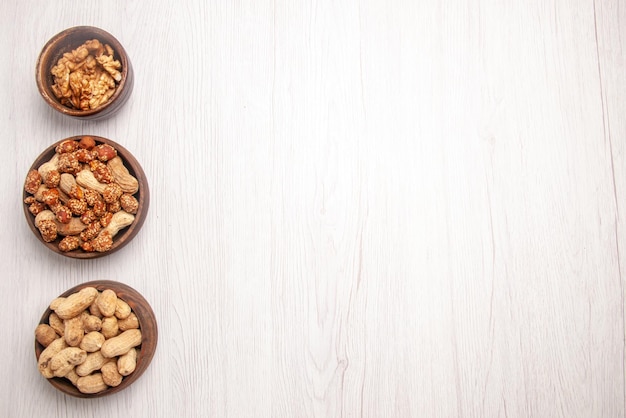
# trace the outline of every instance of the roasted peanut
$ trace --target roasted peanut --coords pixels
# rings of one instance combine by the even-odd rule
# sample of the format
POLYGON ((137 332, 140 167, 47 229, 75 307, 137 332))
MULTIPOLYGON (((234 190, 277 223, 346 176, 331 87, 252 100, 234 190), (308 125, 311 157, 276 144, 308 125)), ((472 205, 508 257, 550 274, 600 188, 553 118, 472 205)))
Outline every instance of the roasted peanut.
POLYGON ((42 182, 42 177, 38 170, 31 170, 27 175, 24 186, 25 191, 30 194, 35 194, 39 188, 42 182))

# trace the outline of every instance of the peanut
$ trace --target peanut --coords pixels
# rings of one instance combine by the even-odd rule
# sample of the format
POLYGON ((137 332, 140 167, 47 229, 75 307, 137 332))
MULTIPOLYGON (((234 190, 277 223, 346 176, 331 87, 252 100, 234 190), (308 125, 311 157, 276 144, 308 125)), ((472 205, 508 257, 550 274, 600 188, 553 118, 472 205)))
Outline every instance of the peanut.
POLYGON ((63 320, 60 319, 56 313, 52 312, 49 316, 48 321, 49 325, 53 328, 58 335, 63 336, 64 336, 65 328, 65 324, 64 326, 63 320))
POLYGON ((58 335, 50 325, 46 324, 39 324, 35 331, 35 337, 38 342, 45 347, 46 347, 55 340, 60 337, 58 335))
POLYGON ((84 169, 79 171, 76 176, 76 180, 77 184, 87 189, 93 190, 99 192, 97 193, 103 194, 105 190, 107 185, 98 181, 93 174, 89 169, 84 169))
POLYGON ((119 334, 119 330, 118 321, 116 317, 112 316, 113 317, 106 317, 102 320, 102 324, 101 333, 108 339, 116 336, 119 334))
POLYGON ((95 373, 90 375, 78 378, 76 384, 76 386, 81 393, 90 394, 94 394, 102 391, 107 389, 108 387, 104 381, 101 373, 95 373))
POLYGON ((99 309, 95 301, 89 307, 89 311, 91 314, 92 315, 97 317, 101 319, 103 318, 103 316, 99 309))
POLYGON ((60 303, 58 307, 55 311, 59 318, 66 319, 74 317, 78 315, 90 305, 94 301, 98 294, 98 290, 93 287, 87 287, 67 297, 64 301, 60 303))
POLYGON ((124 192, 125 193, 134 194, 138 191, 139 187, 138 180, 133 176, 129 173, 128 169, 124 166, 123 162, 119 156, 117 156, 106 162, 111 171, 113 175, 115 182, 119 184, 124 192))
POLYGON ((64 377, 67 379, 75 386, 79 377, 81 377, 76 374, 75 368, 72 368, 64 377))
POLYGON ((123 376, 119 372, 115 361, 112 362, 109 362, 103 365, 101 369, 103 380, 107 385, 113 387, 118 386, 122 382, 123 376))
POLYGON ((142 337, 138 319, 128 303, 118 297, 112 289, 106 289, 101 292, 92 287, 87 287, 66 297, 59 297, 51 302, 52 312, 48 318, 49 324, 39 324, 35 331, 36 340, 45 347, 38 358, 38 369, 43 376, 49 379, 54 377, 65 378, 82 392, 88 394, 95 393, 120 385, 124 378, 136 370, 139 353, 142 337), (125 328, 120 335, 120 324, 125 328))
POLYGON ((41 176, 42 179, 45 179, 49 173, 50 172, 58 169, 59 154, 55 153, 49 161, 39 166, 38 171, 41 176))
POLYGON ((100 293, 95 302, 99 309, 102 314, 106 317, 112 317, 115 313, 117 301, 117 295, 113 290, 107 289, 100 293))
POLYGON ((85 335, 82 340, 80 344, 80 348, 90 353, 98 351, 101 347, 106 338, 104 335, 96 331, 92 331, 85 335))
POLYGON ((107 361, 108 363, 108 358, 106 358, 102 355, 101 351, 97 351, 92 353, 88 353, 85 360, 81 364, 76 367, 76 373, 80 376, 86 376, 90 374, 95 371, 99 370, 107 361))
POLYGON ((60 351, 51 358, 50 367, 55 377, 63 377, 73 369, 76 365, 84 362, 87 357, 87 352, 76 347, 69 347, 60 351))
POLYGON ((41 353, 38 360, 38 367, 40 372, 44 377, 49 378, 54 377, 54 373, 51 369, 51 359, 59 352, 67 347, 67 345, 64 338, 58 338, 48 345, 41 353))
POLYGON ((85 330, 85 332, 100 331, 102 327, 102 320, 97 316, 89 314, 88 311, 84 312, 88 313, 83 319, 83 326, 85 330))
POLYGON ((130 374, 135 370, 137 363, 137 355, 138 357, 137 349, 131 348, 127 353, 118 357, 117 363, 117 367, 119 372, 122 376, 126 376, 130 374))
POLYGON ((71 347, 78 347, 84 335, 83 321, 80 315, 64 320, 65 329, 64 333, 64 337, 67 343, 71 347))
POLYGON ((132 329, 139 329, 140 327, 139 322, 137 316, 133 313, 131 313, 127 318, 120 320, 117 321, 118 326, 120 331, 124 331, 132 329))
POLYGON ((124 301, 121 299, 117 298, 115 311, 114 315, 119 320, 123 320, 129 317, 131 313, 131 309, 129 305, 124 301))
POLYGON ((104 342, 101 349, 102 355, 108 358, 110 358, 121 355, 126 354, 130 349, 140 345, 142 340, 141 330, 136 329, 130 329, 115 337, 109 339, 104 342))
POLYGON ((54 311, 59 305, 61 302, 65 300, 65 298, 63 297, 57 297, 49 304, 50 309, 54 311))

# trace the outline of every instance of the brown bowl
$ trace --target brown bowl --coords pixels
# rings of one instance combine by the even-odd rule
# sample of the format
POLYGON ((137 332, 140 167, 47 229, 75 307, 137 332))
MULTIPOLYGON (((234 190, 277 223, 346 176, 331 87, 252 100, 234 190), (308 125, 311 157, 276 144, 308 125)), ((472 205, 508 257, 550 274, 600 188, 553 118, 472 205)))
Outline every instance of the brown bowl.
MULTIPOLYGON (((94 287, 100 291, 107 289, 113 290, 119 298, 127 302, 138 319, 142 335, 142 344, 137 347, 138 353, 136 369, 122 380, 121 384, 115 387, 111 387, 101 392, 94 394, 87 394, 80 392, 68 379, 55 377, 51 379, 47 379, 55 388, 68 395, 83 398, 95 398, 114 394, 128 387, 140 377, 148 367, 154 355, 158 340, 158 329, 154 312, 149 304, 139 292, 127 285, 116 281, 99 280, 84 283, 67 290, 59 297, 66 297, 86 287, 94 287)), ((47 324, 52 310, 48 307, 41 317, 39 324, 47 324)), ((37 361, 44 348, 40 343, 35 340, 35 354, 37 361)))
MULTIPOLYGON (((23 204, 24 212, 29 226, 37 238, 41 242, 48 248, 54 252, 70 258, 85 259, 91 259, 108 255, 122 248, 135 237, 141 228, 146 218, 149 206, 149 189, 145 174, 141 166, 134 156, 126 149, 119 144, 106 138, 90 135, 95 140, 96 144, 106 144, 110 145, 117 150, 118 156, 120 156, 129 172, 132 175, 138 180, 139 186, 138 192, 134 195, 139 204, 135 218, 132 224, 126 228, 119 231, 113 238, 113 245, 111 249, 105 252, 87 252, 80 249, 67 252, 61 251, 58 246, 62 236, 51 242, 45 242, 35 224, 35 217, 29 210, 29 205, 23 204)), ((55 143, 49 147, 39 155, 32 165, 29 170, 35 170, 53 157, 57 145, 66 140, 80 140, 83 135, 66 138, 55 143)), ((29 194, 24 189, 22 199, 24 200, 29 194)))
POLYGON ((84 120, 97 120, 111 116, 120 110, 130 97, 134 82, 133 69, 128 55, 123 47, 117 39, 107 32, 99 28, 88 26, 77 26, 65 30, 57 34, 46 43, 39 56, 36 65, 36 82, 40 93, 47 104, 57 111, 67 116, 84 120), (97 39, 103 44, 109 44, 114 52, 114 59, 121 63, 121 79, 117 85, 114 93, 107 102, 93 109, 85 110, 77 109, 61 103, 52 90, 54 79, 51 70, 65 53, 71 52, 91 39, 97 39))

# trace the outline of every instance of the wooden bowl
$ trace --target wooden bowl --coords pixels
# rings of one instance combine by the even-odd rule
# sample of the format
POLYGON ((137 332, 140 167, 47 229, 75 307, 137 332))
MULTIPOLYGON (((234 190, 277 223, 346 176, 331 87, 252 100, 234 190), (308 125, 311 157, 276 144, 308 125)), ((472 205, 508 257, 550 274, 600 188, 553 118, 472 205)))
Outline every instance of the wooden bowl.
MULTIPOLYGON (((35 224, 35 217, 29 210, 29 205, 23 204, 24 212, 29 226, 39 241, 52 251, 67 257, 79 259, 91 259, 108 255, 122 248, 135 237, 141 228, 146 218, 149 206, 149 189, 145 174, 141 166, 136 159, 129 151, 119 144, 109 139, 97 136, 89 135, 95 140, 96 144, 108 144, 115 148, 123 161, 130 174, 134 176, 138 181, 139 185, 139 190, 134 196, 138 200, 139 206, 133 223, 128 227, 118 232, 113 239, 113 246, 109 251, 103 252, 87 252, 80 249, 67 252, 61 251, 58 246, 61 236, 54 241, 50 242, 45 242, 35 224)), ((44 163, 50 160, 55 153, 56 146, 62 142, 69 139, 74 140, 80 140, 83 135, 66 138, 55 143, 49 147, 39 155, 28 171, 39 168, 44 163)), ((23 201, 29 194, 25 191, 23 191, 23 201)))
MULTIPOLYGON (((138 318, 142 335, 142 344, 136 348, 139 350, 136 369, 122 380, 121 384, 115 387, 111 387, 101 392, 94 394, 87 394, 80 392, 68 379, 55 377, 51 379, 45 379, 55 388, 68 395, 83 398, 98 398, 116 393, 128 387, 140 377, 148 367, 154 355, 158 340, 158 330, 155 315, 150 305, 139 292, 127 285, 116 281, 100 280, 83 283, 68 290, 58 296, 66 297, 86 287, 94 287, 100 291, 107 289, 113 290, 119 298, 128 303, 132 310, 138 318)), ((41 317, 39 324, 47 324, 52 310, 48 307, 41 317)), ((44 347, 35 340, 35 353, 37 361, 44 347)))
POLYGON ((134 81, 133 69, 127 53, 119 41, 109 33, 99 28, 88 26, 77 26, 65 30, 57 34, 46 43, 39 56, 36 65, 36 81, 38 89, 45 102, 54 109, 62 114, 73 118, 85 120, 96 120, 109 117, 118 112, 129 98, 133 89, 134 81), (103 44, 109 44, 114 52, 114 59, 121 63, 121 78, 111 98, 105 103, 93 109, 85 110, 76 109, 62 104, 52 90, 54 80, 51 70, 63 55, 76 49, 87 41, 97 39, 103 44))

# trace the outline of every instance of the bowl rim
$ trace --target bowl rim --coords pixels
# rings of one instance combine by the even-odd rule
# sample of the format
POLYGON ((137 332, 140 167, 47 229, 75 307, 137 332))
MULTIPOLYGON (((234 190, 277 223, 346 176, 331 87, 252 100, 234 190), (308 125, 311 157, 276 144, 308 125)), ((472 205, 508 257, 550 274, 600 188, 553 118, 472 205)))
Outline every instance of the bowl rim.
MULTIPOLYGON (((65 115, 76 118, 89 118, 105 112, 110 108, 115 107, 120 98, 124 98, 123 94, 127 88, 132 89, 132 68, 128 54, 119 40, 106 30, 93 26, 81 25, 68 28, 56 34, 47 41, 37 58, 35 71, 36 83, 40 94, 48 105, 57 111, 65 115), (51 58, 48 60, 44 59, 49 55, 53 55, 64 46, 63 42, 67 36, 74 36, 81 33, 88 34, 93 34, 93 36, 84 36, 85 40, 89 38, 98 38, 101 42, 110 44, 122 64, 122 78, 114 93, 108 101, 94 109, 84 110, 73 109, 61 104, 56 97, 50 93, 49 76, 50 66, 44 64, 51 61, 53 65, 57 62, 51 58), (107 38, 104 42, 102 38, 107 38)), ((65 45, 64 49, 71 50, 81 45, 77 44, 65 45)))
POLYGON ((30 194, 22 188, 22 206, 30 229, 39 241, 54 253, 67 257, 77 259, 93 259, 103 257, 112 254, 127 245, 138 234, 146 219, 149 210, 150 196, 148 183, 142 167, 132 153, 120 144, 107 138, 95 135, 85 134, 72 136, 57 141, 44 150, 33 162, 28 171, 35 170, 42 164, 50 160, 54 154, 56 146, 67 140, 79 140, 86 136, 91 136, 97 143, 104 143, 113 146, 121 157, 125 166, 138 181, 140 186, 138 191, 135 195, 139 203, 138 211, 132 224, 121 231, 113 240, 113 245, 110 250, 103 252, 86 252, 81 249, 74 250, 69 252, 63 252, 58 249, 58 239, 49 243, 44 241, 34 223, 35 216, 28 210, 28 206, 24 201, 30 194))
MULTIPOLYGON (((126 388, 140 378, 152 361, 158 344, 158 327, 155 314, 151 306, 142 294, 132 287, 124 283, 111 280, 95 280, 82 283, 74 286, 61 293, 58 297, 66 297, 86 287, 94 287, 99 291, 110 289, 114 290, 119 298, 128 303, 138 319, 142 331, 142 343, 138 354, 136 370, 125 376, 121 384, 115 387, 110 387, 101 392, 93 394, 81 393, 68 379, 55 377, 48 379, 42 376, 46 380, 54 387, 65 394, 80 398, 98 398, 116 393, 126 388), (143 334, 145 329, 150 329, 152 332, 149 337, 143 334)), ((48 305, 37 324, 47 324, 49 315, 53 312, 48 305)), ((35 338, 34 343, 36 361, 44 348, 35 338)))

